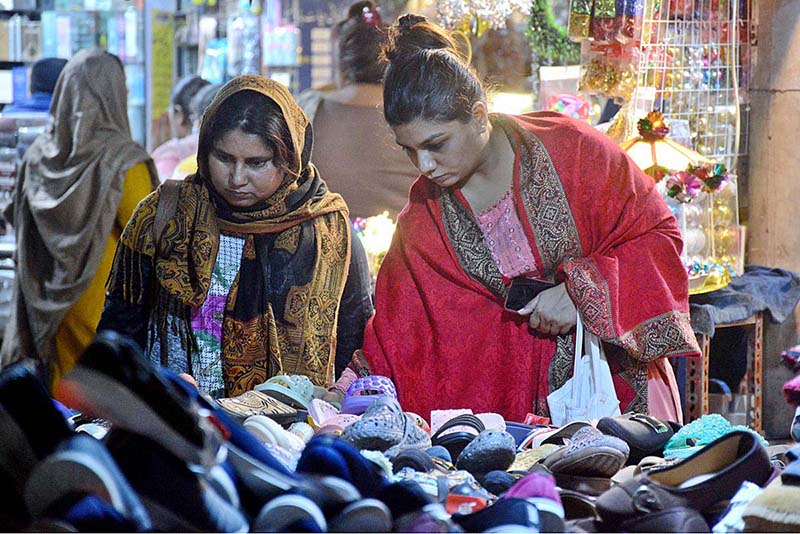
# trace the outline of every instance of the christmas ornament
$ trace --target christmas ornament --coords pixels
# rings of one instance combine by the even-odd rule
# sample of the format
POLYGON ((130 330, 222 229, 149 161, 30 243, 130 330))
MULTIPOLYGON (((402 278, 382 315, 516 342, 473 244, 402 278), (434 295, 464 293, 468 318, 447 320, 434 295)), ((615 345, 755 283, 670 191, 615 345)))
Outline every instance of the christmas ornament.
POLYGON ((486 29, 500 29, 505 27, 507 19, 516 11, 526 15, 530 14, 530 0, 438 0, 436 5, 439 21, 445 28, 454 29, 468 19, 474 34, 479 38, 486 29))

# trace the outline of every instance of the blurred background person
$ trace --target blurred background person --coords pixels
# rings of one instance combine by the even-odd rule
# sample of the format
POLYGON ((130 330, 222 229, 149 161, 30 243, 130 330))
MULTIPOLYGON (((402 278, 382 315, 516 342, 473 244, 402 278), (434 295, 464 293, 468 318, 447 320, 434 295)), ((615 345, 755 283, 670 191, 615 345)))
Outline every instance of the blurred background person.
POLYGON ((381 50, 386 41, 386 27, 372 1, 362 1, 351 5, 347 18, 336 25, 335 32, 338 36, 337 89, 328 92, 308 91, 297 98, 313 125, 315 141, 314 161, 331 189, 341 194, 349 206, 351 218, 372 216, 387 211, 393 219, 406 203, 410 186, 418 173, 403 152, 395 143, 391 132, 383 119, 382 79, 386 66, 381 58, 381 50))
POLYGON ((4 114, 27 112, 41 112, 46 113, 50 110, 51 102, 56 83, 60 74, 67 62, 65 59, 50 57, 40 59, 34 63, 31 69, 30 84, 30 97, 3 108, 2 113, 4 114))
POLYGON ((139 201, 151 192, 157 183, 157 176, 151 159, 144 149, 132 140, 128 118, 125 74, 120 58, 99 49, 79 51, 66 65, 55 86, 50 124, 25 153, 16 185, 12 219, 17 244, 16 273, 11 312, 0 354, 0 367, 22 359, 36 359, 44 362, 43 370, 54 383, 70 369, 94 337, 105 299, 105 287, 121 232, 139 201))
MULTIPOLYGON (((207 85, 200 89, 192 99, 189 106, 189 113, 192 123, 192 132, 186 136, 186 139, 192 139, 196 148, 198 145, 199 131, 202 117, 205 111, 210 105, 219 90, 223 86, 220 84, 215 84, 211 85, 207 85)), ((198 171, 196 151, 181 160, 175 168, 171 176, 164 177, 164 179, 170 178, 180 180, 198 171)))
POLYGON ((171 177, 174 170, 181 160, 197 152, 197 136, 191 136, 192 130, 192 121, 190 109, 191 100, 201 89, 209 85, 208 81, 197 75, 191 75, 180 79, 173 89, 170 103, 169 116, 172 138, 164 143, 154 150, 152 156, 158 171, 159 176, 162 181, 171 177))

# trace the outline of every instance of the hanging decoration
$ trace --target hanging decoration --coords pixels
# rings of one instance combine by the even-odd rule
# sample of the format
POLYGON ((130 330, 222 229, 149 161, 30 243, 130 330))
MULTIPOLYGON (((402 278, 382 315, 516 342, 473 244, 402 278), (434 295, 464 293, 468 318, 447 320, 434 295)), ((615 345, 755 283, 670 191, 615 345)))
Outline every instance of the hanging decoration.
POLYGON ((437 13, 441 25, 449 29, 455 29, 465 24, 469 26, 472 33, 480 38, 487 29, 500 29, 505 27, 507 19, 516 11, 526 15, 530 13, 530 0, 437 0, 437 13))
POLYGON ((704 165, 695 166, 690 164, 686 170, 677 172, 668 177, 665 184, 668 196, 682 202, 690 202, 702 191, 710 194, 725 187, 729 181, 729 176, 726 168, 723 164, 719 163, 712 166, 704 165))
POLYGON ((530 19, 527 34, 533 52, 543 59, 549 60, 554 63, 575 64, 580 63, 580 45, 569 39, 566 28, 558 24, 554 17, 550 0, 534 0, 529 4, 530 19))

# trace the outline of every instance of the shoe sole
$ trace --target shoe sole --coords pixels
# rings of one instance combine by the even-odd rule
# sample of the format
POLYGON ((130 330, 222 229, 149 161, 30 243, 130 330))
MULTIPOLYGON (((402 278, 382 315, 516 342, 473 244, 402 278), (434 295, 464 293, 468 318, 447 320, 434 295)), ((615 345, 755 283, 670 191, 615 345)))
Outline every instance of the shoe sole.
MULTIPOLYGON (((204 532, 213 531, 213 529, 207 528, 200 528, 161 503, 149 497, 142 496, 141 499, 144 506, 152 520, 153 526, 153 532, 204 532)), ((249 532, 249 525, 244 521, 240 529, 230 529, 226 532, 239 533, 245 533, 249 532)))
POLYGON ((69 493, 87 493, 98 496, 126 515, 126 505, 112 475, 101 462, 89 454, 78 451, 60 451, 41 462, 31 474, 25 488, 24 497, 29 510, 34 517, 39 517, 45 513, 50 506, 69 493))
MULTIPOLYGON (((57 398, 66 404, 82 412, 108 420, 113 424, 150 438, 158 443, 178 457, 189 463, 210 467, 219 463, 225 450, 221 445, 221 437, 209 440, 207 447, 200 449, 172 429, 158 414, 155 409, 130 392, 125 386, 101 373, 77 366, 59 382, 56 392, 57 398)), ((218 435, 215 429, 207 428, 205 435, 218 435)))
POLYGON ((235 472, 240 482, 252 492, 265 500, 292 491, 299 491, 311 497, 317 502, 342 504, 359 499, 360 495, 357 489, 350 483, 342 479, 330 476, 317 476, 305 475, 299 480, 291 478, 261 463, 229 442, 229 451, 228 460, 235 472))
POLYGON ((328 531, 324 515, 318 506, 311 500, 303 496, 290 494, 278 497, 270 501, 262 508, 253 524, 252 532, 279 532, 286 531, 286 527, 300 520, 310 520, 315 522, 322 532, 328 531))
POLYGON ((290 491, 297 486, 299 482, 263 464, 231 443, 227 443, 229 452, 227 460, 233 468, 237 476, 245 486, 251 489, 257 495, 267 498, 290 491))
POLYGON ((328 532, 340 533, 353 532, 366 532, 385 533, 392 532, 392 524, 391 513, 385 504, 378 500, 370 498, 355 502, 345 508, 329 525, 328 532))
POLYGON ((544 463, 553 473, 560 473, 571 475, 610 477, 617 473, 624 463, 626 458, 622 452, 609 447, 597 447, 599 448, 586 449, 576 454, 562 457, 555 461, 544 463))

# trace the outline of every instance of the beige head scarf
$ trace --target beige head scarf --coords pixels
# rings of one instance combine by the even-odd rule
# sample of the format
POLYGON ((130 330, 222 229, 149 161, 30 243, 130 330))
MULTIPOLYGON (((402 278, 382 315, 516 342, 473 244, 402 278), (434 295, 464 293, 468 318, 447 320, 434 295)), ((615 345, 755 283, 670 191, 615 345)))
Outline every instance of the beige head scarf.
POLYGON ((147 152, 132 140, 127 114, 127 91, 123 66, 117 57, 101 50, 81 50, 66 65, 57 82, 50 111, 51 123, 26 152, 16 186, 13 214, 17 243, 17 270, 11 316, 4 338, 0 362, 4 365, 23 358, 47 358, 52 350, 53 338, 64 317, 90 284, 97 270, 114 223, 128 169, 141 162, 151 162, 147 152))

